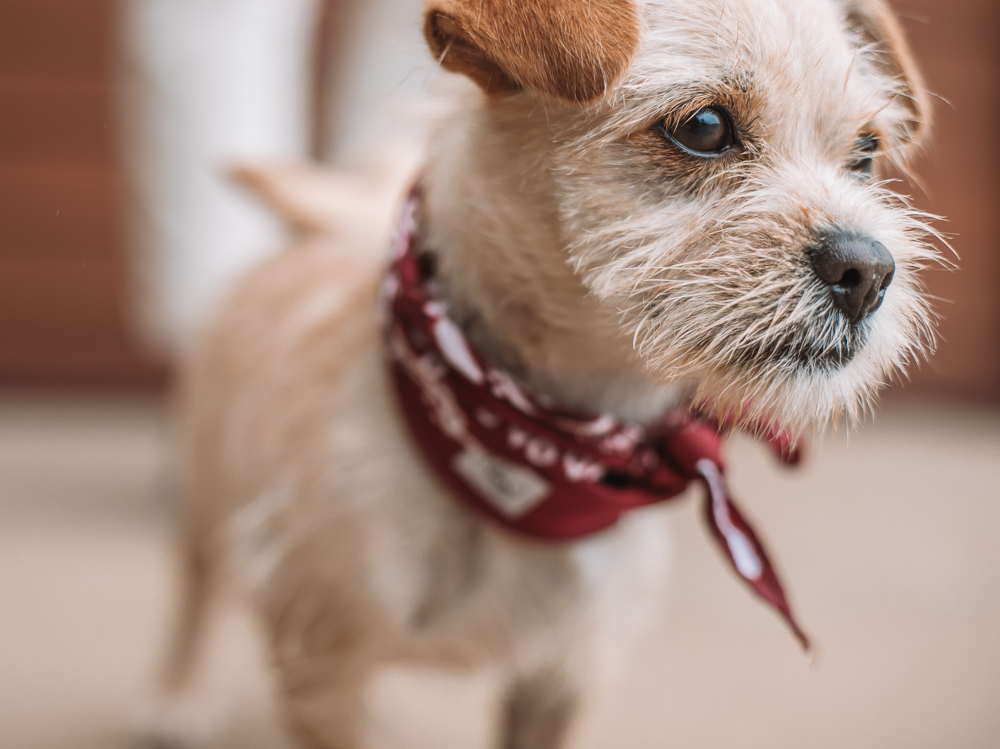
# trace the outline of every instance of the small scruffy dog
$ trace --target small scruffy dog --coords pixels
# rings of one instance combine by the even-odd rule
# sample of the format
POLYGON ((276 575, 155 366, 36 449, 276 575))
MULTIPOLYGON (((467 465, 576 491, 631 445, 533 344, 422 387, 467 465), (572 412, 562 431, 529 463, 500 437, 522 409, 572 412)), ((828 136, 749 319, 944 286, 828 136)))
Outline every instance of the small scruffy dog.
MULTIPOLYGON (((803 431, 864 410, 881 384, 931 347, 934 321, 916 274, 932 253, 923 219, 871 177, 877 158, 901 165, 927 130, 927 98, 896 22, 879 0, 548 0, 429 0, 425 38, 443 67, 469 78, 437 134, 400 228, 392 271, 386 276, 384 225, 330 247, 288 252, 255 272, 227 304, 190 364, 185 386, 188 601, 181 624, 171 684, 182 686, 209 592, 228 568, 244 583, 269 639, 286 721, 303 748, 354 749, 365 745, 364 685, 377 667, 394 661, 439 666, 497 666, 505 675, 498 748, 555 749, 563 745, 594 667, 606 664, 656 590, 665 537, 660 513, 622 511, 677 494, 694 477, 709 485, 712 528, 742 578, 774 577, 753 534, 727 501, 714 445, 683 458, 709 424, 803 431), (545 515, 549 495, 568 491, 560 511, 545 515), (572 514, 575 486, 590 515, 572 514)), ((781 610, 780 585, 755 588, 781 610)))

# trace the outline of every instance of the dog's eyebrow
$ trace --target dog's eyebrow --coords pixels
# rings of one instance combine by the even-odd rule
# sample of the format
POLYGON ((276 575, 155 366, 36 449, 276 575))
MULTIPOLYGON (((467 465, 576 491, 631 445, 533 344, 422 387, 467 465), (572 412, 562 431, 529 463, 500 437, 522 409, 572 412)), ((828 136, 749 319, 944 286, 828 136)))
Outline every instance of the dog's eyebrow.
POLYGON ((757 120, 757 113, 764 107, 764 96, 757 83, 757 77, 751 69, 730 67, 721 69, 696 78, 679 81, 666 89, 638 76, 626 82, 623 86, 618 109, 609 111, 610 119, 602 130, 601 136, 611 137, 641 129, 665 118, 672 121, 705 106, 721 105, 737 119, 739 125, 748 126, 757 120))

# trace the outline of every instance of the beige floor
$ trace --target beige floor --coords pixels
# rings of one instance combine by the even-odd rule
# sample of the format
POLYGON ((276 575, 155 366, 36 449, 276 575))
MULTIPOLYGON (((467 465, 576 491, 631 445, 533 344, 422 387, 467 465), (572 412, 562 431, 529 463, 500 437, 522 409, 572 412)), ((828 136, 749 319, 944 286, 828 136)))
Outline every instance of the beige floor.
MULTIPOLYGON (((732 448, 731 481, 771 541, 804 620, 820 644, 820 657, 811 665, 772 615, 739 589, 706 541, 695 502, 677 504, 673 586, 656 630, 639 645, 626 681, 581 744, 594 749, 721 749, 997 749, 1000 739, 1000 410, 899 402, 885 408, 874 425, 850 436, 830 435, 801 472, 781 473, 761 448, 741 442, 732 448)), ((171 604, 171 561, 165 509, 169 492, 163 407, 156 399, 134 396, 36 396, 0 394, 0 749, 100 749, 124 746, 144 705, 171 604)), ((392 675, 377 687, 381 742, 400 749, 486 749, 489 681, 392 675)), ((285 746, 268 707, 266 674, 248 624, 234 619, 219 633, 216 659, 205 678, 204 694, 231 698, 225 746, 261 749, 285 746)))

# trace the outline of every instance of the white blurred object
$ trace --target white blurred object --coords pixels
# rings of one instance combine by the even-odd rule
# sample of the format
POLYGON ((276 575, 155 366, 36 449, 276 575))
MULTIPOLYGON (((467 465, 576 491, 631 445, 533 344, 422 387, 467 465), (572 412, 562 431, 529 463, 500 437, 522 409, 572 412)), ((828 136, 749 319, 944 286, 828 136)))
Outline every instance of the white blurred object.
MULTIPOLYGON (((226 175, 233 166, 299 162, 308 159, 311 131, 310 102, 319 0, 127 0, 123 3, 124 91, 126 159, 132 182, 132 221, 138 326, 148 342, 169 354, 182 350, 228 289, 247 270, 284 244, 285 232, 276 220, 226 175)), ((342 45, 332 55, 323 155, 338 165, 370 167, 418 149, 423 135, 420 112, 428 77, 436 67, 426 52, 421 33, 421 3, 417 0, 339 0, 349 4, 344 15, 348 26, 337 35, 342 45)))
POLYGON ((331 55, 330 91, 326 103, 326 131, 323 135, 323 155, 326 160, 338 166, 369 166, 381 160, 395 158, 397 153, 419 150, 423 145, 430 104, 429 84, 437 68, 423 39, 423 3, 419 0, 343 0, 350 5, 345 15, 348 27, 339 37, 343 45, 331 55))
POLYGON ((309 100, 313 34, 318 6, 317 0, 128 0, 123 5, 126 155, 132 178, 132 219, 137 285, 136 297, 142 331, 154 345, 172 352, 183 346, 236 278, 283 243, 283 228, 225 176, 230 167, 249 162, 302 160, 307 157, 309 137, 309 100))

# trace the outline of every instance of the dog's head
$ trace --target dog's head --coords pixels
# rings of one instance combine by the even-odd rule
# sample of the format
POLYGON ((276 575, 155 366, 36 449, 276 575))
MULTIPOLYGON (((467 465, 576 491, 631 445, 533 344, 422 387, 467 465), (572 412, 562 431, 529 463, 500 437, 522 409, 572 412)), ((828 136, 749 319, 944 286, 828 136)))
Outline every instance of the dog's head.
POLYGON ((874 163, 885 160, 902 167, 928 127, 927 98, 897 24, 882 0, 707 0, 694 6, 681 0, 432 0, 426 16, 426 37, 444 67, 467 75, 489 94, 487 106, 544 122, 551 153, 546 156, 556 193, 564 250, 591 293, 617 312, 647 366, 667 379, 698 382, 697 398, 729 413, 770 414, 793 427, 821 424, 840 413, 859 413, 882 384, 933 345, 933 317, 917 279, 918 270, 935 255, 925 242, 929 231, 919 216, 873 176, 874 163))

